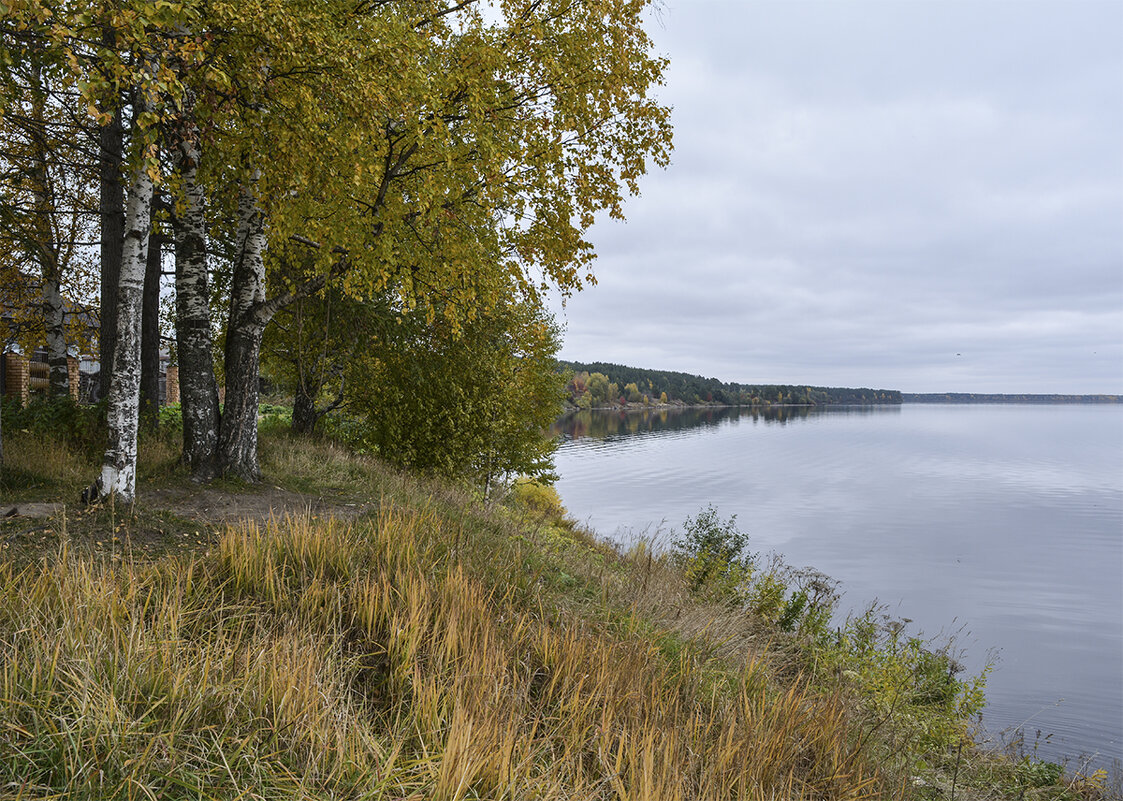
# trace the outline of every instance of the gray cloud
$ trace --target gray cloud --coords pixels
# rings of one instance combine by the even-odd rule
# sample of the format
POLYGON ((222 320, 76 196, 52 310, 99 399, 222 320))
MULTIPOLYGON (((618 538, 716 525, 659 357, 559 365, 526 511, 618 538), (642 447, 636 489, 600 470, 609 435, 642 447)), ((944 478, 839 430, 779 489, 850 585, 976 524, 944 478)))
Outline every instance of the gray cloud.
POLYGON ((1123 392, 1123 58, 1117 46, 1123 8, 1118 2, 826 2, 678 0, 651 29, 659 47, 672 60, 664 98, 675 106, 676 151, 671 169, 645 178, 642 196, 627 203, 628 224, 605 223, 594 229, 599 285, 572 298, 561 316, 568 326, 563 357, 698 372, 731 380, 886 386, 912 391, 1123 392))

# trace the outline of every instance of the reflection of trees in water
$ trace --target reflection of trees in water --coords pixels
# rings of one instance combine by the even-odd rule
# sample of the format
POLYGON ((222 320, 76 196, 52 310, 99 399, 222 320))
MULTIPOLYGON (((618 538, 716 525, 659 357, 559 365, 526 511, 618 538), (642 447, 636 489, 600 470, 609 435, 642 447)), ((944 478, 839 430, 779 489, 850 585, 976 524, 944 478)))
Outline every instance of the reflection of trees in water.
POLYGON ((727 424, 737 424, 743 420, 781 425, 822 415, 862 415, 892 413, 900 414, 901 405, 864 405, 860 406, 835 406, 718 407, 695 407, 676 409, 628 409, 582 410, 565 415, 551 427, 551 435, 575 439, 586 438, 605 439, 629 435, 665 433, 702 427, 715 427, 727 424))

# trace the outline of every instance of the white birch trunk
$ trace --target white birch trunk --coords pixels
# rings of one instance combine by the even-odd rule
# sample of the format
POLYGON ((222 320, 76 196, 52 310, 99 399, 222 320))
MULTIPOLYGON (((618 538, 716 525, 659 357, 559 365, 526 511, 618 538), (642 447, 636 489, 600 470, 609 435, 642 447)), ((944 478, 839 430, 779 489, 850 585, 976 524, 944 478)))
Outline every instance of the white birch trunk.
POLYGON ((52 397, 67 397, 69 391, 63 303, 60 288, 60 245, 55 226, 60 212, 55 206, 57 200, 50 178, 49 165, 51 154, 47 139, 46 94, 42 84, 40 67, 36 64, 32 69, 31 80, 35 95, 31 110, 30 137, 32 163, 30 173, 35 215, 35 250, 41 277, 41 303, 50 371, 49 392, 52 397))
POLYGON ((225 404, 221 420, 218 448, 219 469, 224 474, 231 474, 253 482, 260 479, 257 452, 258 371, 262 333, 269 316, 264 313, 265 299, 265 274, 264 255, 266 244, 263 215, 256 193, 257 173, 242 189, 239 200, 238 251, 232 277, 230 318, 228 322, 225 355, 225 404))
POLYGON ((109 435, 100 478, 99 496, 104 498, 114 495, 123 503, 132 503, 135 498, 137 443, 139 413, 141 311, 148 242, 151 225, 151 206, 153 194, 153 182, 141 164, 133 175, 126 206, 125 237, 118 285, 117 340, 114 350, 108 400, 107 420, 109 435))

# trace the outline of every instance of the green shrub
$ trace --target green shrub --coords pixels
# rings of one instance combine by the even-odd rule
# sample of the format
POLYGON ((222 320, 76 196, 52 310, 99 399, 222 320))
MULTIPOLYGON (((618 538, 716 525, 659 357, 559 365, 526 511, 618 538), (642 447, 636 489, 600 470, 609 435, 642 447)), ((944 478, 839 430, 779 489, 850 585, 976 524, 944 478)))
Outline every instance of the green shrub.
POLYGON ((715 509, 711 505, 685 521, 682 535, 672 542, 672 557, 684 574, 690 591, 699 597, 740 607, 786 632, 797 632, 814 637, 822 635, 827 629, 838 598, 833 580, 814 569, 794 570, 774 556, 767 568, 760 567, 759 555, 748 551, 749 536, 737 528, 735 515, 724 521, 719 518, 715 509))
POLYGON ((823 637, 828 630, 838 598, 835 581, 824 574, 811 568, 795 569, 786 566, 777 557, 767 570, 758 571, 754 577, 747 596, 746 606, 751 613, 775 625, 782 631, 795 632, 814 638, 823 637))
POLYGON ((288 406, 276 405, 267 403, 261 403, 258 408, 260 430, 286 430, 291 428, 292 418, 292 408, 288 406))
POLYGON ((785 603, 776 623, 782 631, 789 632, 794 631, 807 607, 808 599, 806 592, 802 590, 796 590, 785 603))
POLYGON ((748 589, 755 567, 756 555, 748 552, 748 536, 737 528, 735 514, 726 521, 721 521, 712 505, 700 511, 696 517, 687 519, 683 525, 683 533, 672 544, 673 555, 683 571, 690 589, 693 593, 735 605, 744 604, 748 597, 748 589))
POLYGON ((182 431, 183 422, 181 405, 177 403, 161 406, 158 411, 158 425, 161 433, 182 431))
POLYGON ((562 503, 560 496, 554 487, 541 481, 526 477, 520 477, 513 482, 510 492, 510 496, 516 505, 540 517, 559 520, 566 518, 566 511, 562 503))
POLYGON ((371 448, 364 440, 365 422, 359 418, 341 413, 337 410, 322 416, 317 425, 317 432, 322 437, 345 446, 355 453, 360 454, 367 454, 376 452, 376 448, 371 448))
POLYGON ((787 585, 774 569, 759 575, 754 582, 748 597, 748 610, 757 616, 770 621, 777 621, 784 610, 787 585))
POLYGON ((960 678, 963 667, 952 655, 952 643, 936 644, 919 636, 905 635, 907 622, 890 619, 879 606, 872 606, 862 615, 850 618, 835 633, 818 637, 816 641, 816 665, 832 674, 849 677, 863 696, 867 710, 880 719, 892 717, 904 736, 915 743, 919 753, 939 753, 968 740, 968 724, 985 704, 983 690, 989 666, 979 676, 960 678))
POLYGON ((1039 788, 1058 784, 1064 776, 1064 769, 1062 765, 1046 761, 1042 761, 1026 756, 1016 765, 1015 773, 1019 786, 1027 788, 1039 788))
POLYGON ((36 398, 23 407, 15 398, 0 398, 3 431, 7 434, 13 432, 26 432, 37 437, 59 439, 78 450, 92 452, 104 447, 107 434, 105 424, 105 402, 92 405, 78 404, 68 396, 58 398, 36 398))

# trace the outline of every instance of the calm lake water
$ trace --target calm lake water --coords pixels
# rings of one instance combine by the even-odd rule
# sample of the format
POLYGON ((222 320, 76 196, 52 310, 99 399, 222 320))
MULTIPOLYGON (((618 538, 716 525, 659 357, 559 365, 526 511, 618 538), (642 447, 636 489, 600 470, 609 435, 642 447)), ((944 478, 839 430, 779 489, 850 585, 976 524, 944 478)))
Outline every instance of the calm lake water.
POLYGON ((988 682, 984 727, 997 740, 1001 732, 1021 728, 1039 756, 1053 760, 1091 756, 1094 765, 1108 767, 1123 754, 1123 406, 1047 405, 908 405, 780 412, 769 416, 733 409, 632 413, 584 412, 558 427, 565 439, 557 454, 558 490, 570 513, 606 537, 620 543, 669 531, 710 503, 723 519, 735 513, 754 550, 780 552, 791 565, 815 567, 842 582, 842 611, 860 611, 876 598, 926 636, 956 634, 966 667, 977 673, 991 655, 998 659, 988 682))

